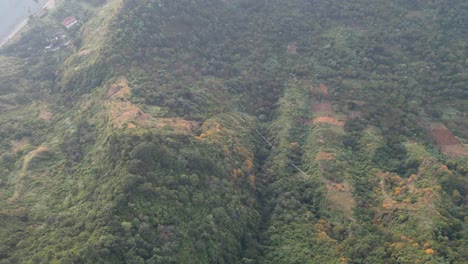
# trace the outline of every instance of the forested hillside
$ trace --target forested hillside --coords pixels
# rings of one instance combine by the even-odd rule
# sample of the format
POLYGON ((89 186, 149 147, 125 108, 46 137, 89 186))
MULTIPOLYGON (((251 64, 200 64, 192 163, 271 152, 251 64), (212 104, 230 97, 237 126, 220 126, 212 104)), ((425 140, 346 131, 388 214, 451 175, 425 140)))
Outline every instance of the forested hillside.
POLYGON ((66 0, 44 17, 31 17, 27 30, 0 50, 0 263, 314 263, 467 263, 468 141, 468 5, 465 1, 299 0, 66 0), (60 24, 67 16, 76 16, 80 22, 67 30, 60 24))

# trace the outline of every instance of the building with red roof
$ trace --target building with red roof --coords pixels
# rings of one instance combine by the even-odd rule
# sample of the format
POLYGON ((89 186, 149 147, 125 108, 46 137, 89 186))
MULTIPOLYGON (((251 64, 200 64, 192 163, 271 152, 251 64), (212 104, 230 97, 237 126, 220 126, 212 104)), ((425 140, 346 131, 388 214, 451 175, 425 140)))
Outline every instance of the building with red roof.
POLYGON ((78 21, 76 17, 74 16, 69 16, 71 17, 67 17, 62 23, 62 25, 66 27, 68 29, 72 27, 73 26, 78 23, 78 21))

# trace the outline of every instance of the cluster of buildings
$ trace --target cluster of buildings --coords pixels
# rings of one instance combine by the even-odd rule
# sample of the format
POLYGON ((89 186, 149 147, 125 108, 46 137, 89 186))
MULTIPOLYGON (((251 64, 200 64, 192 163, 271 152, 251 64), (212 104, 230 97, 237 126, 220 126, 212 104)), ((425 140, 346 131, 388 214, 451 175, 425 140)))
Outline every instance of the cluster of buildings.
MULTIPOLYGON (((54 51, 59 49, 62 47, 67 46, 70 42, 70 41, 67 37, 65 30, 61 30, 59 31, 58 31, 47 39, 49 45, 45 46, 46 51, 47 50, 52 50, 54 51)), ((79 21, 75 16, 71 16, 66 18, 62 21, 62 24, 67 30, 75 26, 79 21)))

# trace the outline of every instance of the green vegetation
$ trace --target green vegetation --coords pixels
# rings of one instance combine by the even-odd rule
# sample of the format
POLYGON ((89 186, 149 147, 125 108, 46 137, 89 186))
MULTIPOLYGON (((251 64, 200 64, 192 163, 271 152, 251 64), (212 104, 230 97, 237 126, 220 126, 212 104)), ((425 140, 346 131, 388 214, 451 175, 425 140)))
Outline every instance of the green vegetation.
POLYGON ((376 263, 467 263, 468 130, 466 116, 468 109, 466 45, 468 6, 465 1, 301 0, 179 0, 67 0, 43 18, 32 18, 27 31, 0 50, 0 245, 0 263, 376 263), (74 14, 81 22, 67 31, 61 26, 62 19, 74 14))

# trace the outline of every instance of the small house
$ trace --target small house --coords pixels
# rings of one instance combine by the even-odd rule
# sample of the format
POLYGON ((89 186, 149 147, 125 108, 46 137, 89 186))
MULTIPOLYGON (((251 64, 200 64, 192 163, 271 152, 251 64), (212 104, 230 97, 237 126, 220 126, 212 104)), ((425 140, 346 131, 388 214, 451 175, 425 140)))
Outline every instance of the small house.
POLYGON ((78 23, 78 21, 76 17, 74 16, 69 16, 71 17, 67 17, 62 23, 62 25, 66 27, 68 29, 72 27, 73 26, 78 23))

